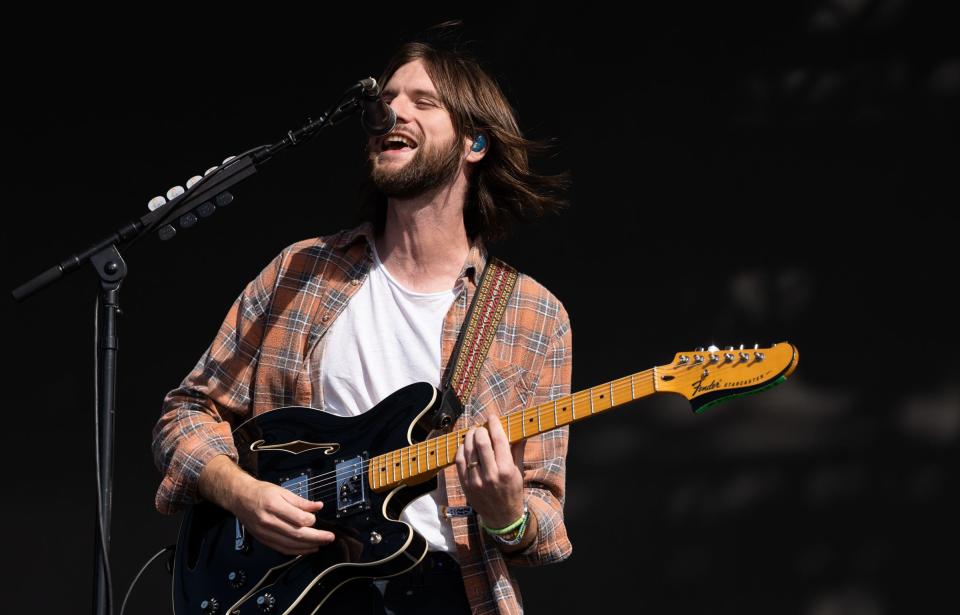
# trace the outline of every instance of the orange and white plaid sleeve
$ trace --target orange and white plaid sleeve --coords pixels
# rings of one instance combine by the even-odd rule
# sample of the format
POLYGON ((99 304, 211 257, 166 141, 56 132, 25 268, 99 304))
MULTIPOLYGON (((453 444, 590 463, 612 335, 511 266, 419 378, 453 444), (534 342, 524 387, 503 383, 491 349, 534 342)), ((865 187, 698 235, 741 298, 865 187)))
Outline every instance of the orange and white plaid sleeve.
MULTIPOLYGON (((569 427, 565 426, 528 439, 524 452, 524 486, 527 506, 531 514, 536 515, 539 531, 535 540, 525 551, 505 555, 504 559, 510 564, 532 566, 558 562, 568 558, 572 551, 572 545, 567 535, 563 514, 565 495, 566 458, 569 439, 569 427)), ((558 316, 558 325, 548 344, 539 379, 533 394, 526 406, 532 407, 570 394, 572 375, 572 334, 569 318, 561 305, 558 316)))
POLYGON ((163 401, 162 414, 154 428, 152 449, 156 466, 164 474, 155 499, 156 510, 165 514, 174 514, 195 498, 199 474, 211 459, 222 454, 236 461, 237 453, 233 443, 232 430, 234 425, 251 414, 251 384, 264 333, 265 319, 284 256, 281 252, 244 290, 232 305, 212 343, 179 387, 169 392, 163 401))

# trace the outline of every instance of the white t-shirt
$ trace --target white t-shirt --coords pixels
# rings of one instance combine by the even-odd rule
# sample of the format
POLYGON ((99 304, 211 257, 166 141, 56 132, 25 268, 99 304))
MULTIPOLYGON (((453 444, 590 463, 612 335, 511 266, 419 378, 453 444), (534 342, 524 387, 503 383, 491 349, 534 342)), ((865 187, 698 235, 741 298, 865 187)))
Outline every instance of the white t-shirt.
MULTIPOLYGON (((461 287, 434 293, 418 293, 407 290, 393 278, 382 263, 371 240, 374 262, 366 280, 353 296, 327 332, 320 370, 325 411, 342 416, 355 416, 367 411, 396 390, 411 383, 425 381, 439 387, 442 323, 461 287)), ((428 541, 430 550, 441 550, 457 555, 450 525, 439 518, 439 488, 412 501, 400 518, 414 527, 428 541)))

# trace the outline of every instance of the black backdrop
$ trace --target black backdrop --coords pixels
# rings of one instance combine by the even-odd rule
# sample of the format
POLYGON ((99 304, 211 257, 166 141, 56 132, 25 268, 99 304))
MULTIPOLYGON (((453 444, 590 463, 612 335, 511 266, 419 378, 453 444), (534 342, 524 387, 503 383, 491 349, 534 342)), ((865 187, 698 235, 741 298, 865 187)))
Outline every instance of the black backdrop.
MULTIPOLYGON (((646 9, 643 13, 525 8, 462 12, 473 48, 500 80, 528 136, 558 139, 556 156, 537 164, 545 172, 573 172, 572 207, 562 215, 522 229, 492 250, 542 282, 562 300, 573 318, 575 390, 669 361, 676 352, 705 344, 795 342, 802 356, 795 377, 777 389, 694 417, 680 398, 657 397, 572 428, 566 515, 575 553, 563 565, 518 571, 529 612, 644 610, 651 612, 828 613, 945 612, 956 573, 956 458, 960 416, 954 286, 957 143, 960 49, 947 12, 916 1, 854 2, 749 3, 734 9, 646 9)), ((377 74, 399 42, 440 18, 413 9, 370 24, 359 18, 311 26, 298 44, 225 36, 223 48, 207 60, 174 61, 169 47, 194 49, 177 35, 117 42, 77 33, 52 56, 42 35, 9 57, 40 62, 10 73, 14 154, 3 233, 8 290, 139 212, 149 198, 250 146, 271 142, 329 104, 356 79, 377 74)), ((194 365, 238 291, 282 246, 352 225, 361 177, 361 130, 353 120, 276 159, 235 191, 235 204, 168 244, 149 238, 126 255, 131 274, 124 286, 112 557, 117 605, 139 567, 152 553, 175 540, 177 521, 154 512, 153 495, 159 478, 148 449, 161 398, 194 365)), ((88 612, 94 501, 92 368, 95 277, 85 270, 21 304, 4 303, 10 329, 5 492, 10 612, 88 612)), ((128 613, 168 613, 168 576, 156 565, 135 590, 128 613)))

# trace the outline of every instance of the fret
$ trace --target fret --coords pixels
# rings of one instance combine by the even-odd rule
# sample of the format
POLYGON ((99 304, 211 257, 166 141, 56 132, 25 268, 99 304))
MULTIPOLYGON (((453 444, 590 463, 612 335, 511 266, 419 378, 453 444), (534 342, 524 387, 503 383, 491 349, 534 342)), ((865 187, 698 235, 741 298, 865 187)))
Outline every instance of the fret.
POLYGON ((377 480, 378 474, 378 465, 376 464, 377 456, 372 460, 371 469, 372 467, 371 473, 372 475, 370 480, 371 486, 374 490, 378 488, 377 480))
POLYGON ((594 413, 594 389, 590 388, 588 392, 588 393, 590 400, 590 414, 593 415, 594 413))
POLYGON ((630 376, 631 394, 632 400, 636 400, 635 385, 634 386, 635 378, 635 374, 634 374, 630 376))
POLYGON ((571 406, 571 413, 572 421, 576 420, 575 399, 575 394, 570 396, 571 406))
POLYGON ((420 444, 418 443, 416 446, 417 471, 417 475, 418 474, 422 473, 421 464, 421 455, 419 449, 420 444))
POLYGON ((554 427, 558 427, 559 425, 559 421, 557 411, 557 399, 554 399, 553 402, 554 425, 554 427))
POLYGON ((396 465, 397 465, 394 461, 395 455, 395 451, 391 451, 389 455, 391 471, 392 473, 392 478, 391 483, 397 483, 396 470, 396 465))
POLYGON ((609 402, 611 408, 615 405, 614 398, 614 381, 610 381, 610 397, 609 402))
POLYGON ((525 428, 526 424, 525 413, 526 409, 522 409, 524 410, 521 410, 521 426, 522 438, 525 438, 526 436, 525 428))
POLYGON ((541 412, 539 404, 536 408, 537 416, 537 423, 538 433, 542 433, 543 431, 541 420, 541 412))

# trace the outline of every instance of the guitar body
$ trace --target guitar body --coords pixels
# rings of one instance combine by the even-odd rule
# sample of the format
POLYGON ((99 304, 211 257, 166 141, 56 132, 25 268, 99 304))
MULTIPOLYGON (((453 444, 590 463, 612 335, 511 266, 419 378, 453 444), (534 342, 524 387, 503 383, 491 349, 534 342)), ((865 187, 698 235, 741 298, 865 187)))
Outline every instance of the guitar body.
POLYGON ((232 514, 212 504, 200 501, 187 511, 181 525, 175 560, 173 587, 173 604, 176 615, 232 614, 249 615, 265 613, 302 615, 316 612, 333 590, 354 579, 391 577, 411 569, 426 555, 427 542, 406 523, 397 521, 404 507, 412 500, 437 488, 436 472, 405 485, 375 493, 369 488, 365 459, 424 440, 429 431, 427 418, 441 400, 438 391, 430 384, 419 382, 398 390, 367 412, 355 417, 339 417, 312 408, 285 407, 252 418, 236 428, 233 434, 241 467, 259 479, 281 485, 308 499, 324 501, 315 527, 333 532, 337 539, 314 554, 290 557, 270 549, 244 530, 232 514))

